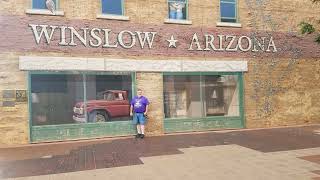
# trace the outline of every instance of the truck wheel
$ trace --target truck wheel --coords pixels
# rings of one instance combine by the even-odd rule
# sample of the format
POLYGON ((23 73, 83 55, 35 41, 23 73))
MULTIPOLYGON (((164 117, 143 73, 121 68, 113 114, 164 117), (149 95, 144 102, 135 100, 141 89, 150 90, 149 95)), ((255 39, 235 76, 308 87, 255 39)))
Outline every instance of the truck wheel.
POLYGON ((105 115, 100 112, 97 112, 96 116, 95 117, 95 122, 105 122, 106 120, 105 116, 103 116, 105 115))
POLYGON ((89 114, 89 122, 104 122, 108 121, 109 118, 107 114, 103 111, 95 111, 97 110, 93 111, 89 114))

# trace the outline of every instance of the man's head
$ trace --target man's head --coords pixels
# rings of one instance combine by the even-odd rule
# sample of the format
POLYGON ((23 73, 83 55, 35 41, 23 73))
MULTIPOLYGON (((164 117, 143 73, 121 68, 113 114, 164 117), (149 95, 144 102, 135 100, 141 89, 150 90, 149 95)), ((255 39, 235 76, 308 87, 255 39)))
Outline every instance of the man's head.
POLYGON ((138 97, 142 96, 142 90, 140 89, 138 89, 137 92, 138 97))

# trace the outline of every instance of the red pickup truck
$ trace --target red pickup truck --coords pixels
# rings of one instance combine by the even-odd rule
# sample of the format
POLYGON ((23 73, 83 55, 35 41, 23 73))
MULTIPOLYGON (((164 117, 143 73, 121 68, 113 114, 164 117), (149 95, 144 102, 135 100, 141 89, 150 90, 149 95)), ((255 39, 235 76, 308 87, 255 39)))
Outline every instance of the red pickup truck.
POLYGON ((128 95, 127 91, 117 90, 108 90, 103 92, 102 91, 100 99, 94 100, 88 100, 86 104, 83 103, 85 102, 77 102, 73 109, 73 120, 77 122, 104 122, 109 121, 113 118, 124 117, 129 117, 130 113, 130 104, 128 99, 128 95), (85 110, 86 108, 86 112, 84 112, 85 110), (87 114, 87 118, 86 120, 86 116, 87 114))

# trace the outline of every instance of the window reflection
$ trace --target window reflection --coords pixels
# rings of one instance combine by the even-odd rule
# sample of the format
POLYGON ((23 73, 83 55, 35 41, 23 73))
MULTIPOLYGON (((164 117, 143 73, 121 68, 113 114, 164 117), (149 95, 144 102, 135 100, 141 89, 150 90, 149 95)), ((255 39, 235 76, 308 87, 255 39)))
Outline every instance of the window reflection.
POLYGON ((32 74, 31 77, 32 108, 32 121, 33 125, 45 125, 66 124, 73 123, 72 117, 73 113, 73 105, 79 101, 83 101, 83 82, 82 75, 52 75, 32 74))
POLYGON ((105 14, 106 14, 123 15, 122 4, 122 0, 102 0, 102 13, 105 14))
POLYGON ((171 117, 171 118, 178 117, 201 117, 201 110, 200 87, 200 76, 164 76, 164 100, 165 116, 166 118, 171 117))
POLYGON ((221 22, 233 22, 233 23, 237 22, 236 5, 236 0, 221 0, 220 3, 220 8, 221 22))
POLYGON ((127 121, 130 119, 129 112, 129 100, 132 96, 131 87, 132 89, 131 75, 87 75, 79 74, 75 75, 57 74, 44 75, 42 74, 31 74, 32 121, 33 125, 53 125, 60 124, 83 123, 108 122, 111 121, 127 121))
POLYGON ((239 100, 238 77, 235 75, 211 75, 199 76, 177 75, 178 76, 169 75, 164 77, 164 102, 165 118, 194 118, 199 117, 222 116, 239 116, 239 100))
POLYGON ((205 116, 239 116, 239 100, 237 84, 237 76, 229 75, 223 76, 204 76, 204 97, 203 102, 204 104, 205 116))
POLYGON ((187 20, 187 4, 186 0, 168 0, 168 5, 169 19, 187 20))
MULTIPOLYGON (((35 9, 47 9, 46 4, 46 0, 32 0, 32 8, 35 9)), ((54 4, 56 5, 57 4, 57 0, 53 0, 54 4)))

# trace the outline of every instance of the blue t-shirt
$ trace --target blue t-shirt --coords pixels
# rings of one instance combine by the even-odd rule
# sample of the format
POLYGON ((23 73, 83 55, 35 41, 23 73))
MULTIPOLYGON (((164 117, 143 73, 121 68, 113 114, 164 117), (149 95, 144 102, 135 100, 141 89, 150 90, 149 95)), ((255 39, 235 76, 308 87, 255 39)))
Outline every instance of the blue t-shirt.
POLYGON ((133 106, 134 112, 139 113, 144 113, 146 110, 146 106, 149 105, 149 102, 147 98, 143 96, 137 97, 139 96, 136 96, 132 99, 131 104, 133 106))

